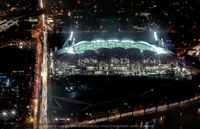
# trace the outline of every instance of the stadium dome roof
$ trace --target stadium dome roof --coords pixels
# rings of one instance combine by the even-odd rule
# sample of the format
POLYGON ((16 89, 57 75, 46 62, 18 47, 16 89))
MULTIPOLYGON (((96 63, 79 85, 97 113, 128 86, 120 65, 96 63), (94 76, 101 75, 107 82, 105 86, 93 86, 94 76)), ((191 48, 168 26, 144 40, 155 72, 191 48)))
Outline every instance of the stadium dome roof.
POLYGON ((154 52, 158 54, 171 54, 173 53, 166 48, 160 47, 159 47, 155 45, 150 44, 147 42, 143 41, 125 40, 118 40, 114 39, 110 40, 101 40, 97 39, 99 40, 85 41, 81 41, 75 44, 71 45, 67 47, 61 48, 63 49, 58 50, 57 55, 68 53, 69 54, 80 54, 86 52, 84 51, 92 50, 97 51, 98 49, 105 48, 109 49, 118 48, 125 48, 123 49, 135 48, 139 49, 141 51, 145 51, 145 50, 154 52))

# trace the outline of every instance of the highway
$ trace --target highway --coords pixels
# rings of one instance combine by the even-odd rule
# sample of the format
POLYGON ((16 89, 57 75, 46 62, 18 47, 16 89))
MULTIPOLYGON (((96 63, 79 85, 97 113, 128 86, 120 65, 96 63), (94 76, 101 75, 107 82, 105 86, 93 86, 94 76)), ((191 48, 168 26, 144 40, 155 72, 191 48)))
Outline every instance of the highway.
MULTIPOLYGON (((48 70, 48 62, 47 55, 48 57, 47 46, 47 29, 45 21, 45 16, 46 15, 42 14, 41 23, 42 21, 42 37, 43 37, 42 41, 43 45, 42 60, 42 65, 41 76, 42 82, 41 87, 42 85, 41 92, 41 102, 39 108, 40 106, 39 119, 39 129, 46 129, 48 128, 47 123, 48 123, 47 116, 47 86, 48 70)), ((40 8, 43 9, 43 2, 44 1, 40 0, 40 8)))
MULTIPOLYGON (((41 71, 42 55, 42 43, 40 39, 42 38, 40 36, 42 32, 41 27, 42 29, 41 24, 42 23, 38 23, 39 27, 33 32, 33 36, 36 42, 36 57, 35 74, 34 87, 33 94, 33 98, 30 111, 30 114, 34 114, 27 119, 29 119, 28 121, 33 124, 33 128, 36 129, 38 128, 38 114, 39 106, 40 98, 39 100, 41 89, 41 71)), ((42 18, 38 17, 39 20, 42 18)))
MULTIPOLYGON (((33 33, 33 37, 35 38, 36 42, 36 59, 35 72, 36 70, 35 77, 35 81, 33 95, 33 102, 32 100, 33 109, 29 111, 33 113, 33 115, 28 118, 29 122, 33 124, 33 128, 36 129, 45 129, 49 128, 47 126, 48 121, 47 120, 47 78, 48 74, 47 63, 48 59, 47 61, 47 31, 45 21, 45 16, 46 15, 42 14, 38 17, 38 28, 33 33)), ((38 0, 38 1, 40 4, 40 8, 43 9, 43 2, 42 0, 38 0)))

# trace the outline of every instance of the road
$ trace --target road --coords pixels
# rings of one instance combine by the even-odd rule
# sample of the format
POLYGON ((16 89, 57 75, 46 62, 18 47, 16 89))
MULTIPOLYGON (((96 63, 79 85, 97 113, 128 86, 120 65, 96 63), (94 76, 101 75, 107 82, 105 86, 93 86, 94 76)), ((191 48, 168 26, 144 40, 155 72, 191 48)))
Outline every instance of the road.
MULTIPOLYGON (((41 20, 42 24, 42 38, 43 36, 42 41, 43 45, 42 60, 42 65, 41 76, 42 82, 41 87, 42 85, 41 92, 41 102, 39 108, 40 106, 39 117, 39 128, 44 129, 48 128, 47 125, 48 122, 47 117, 47 86, 48 70, 48 60, 47 55, 48 57, 47 46, 47 29, 45 21, 45 14, 42 14, 41 20)), ((40 8, 43 9, 43 2, 44 1, 40 0, 40 8)))
MULTIPOLYGON (((40 14, 42 15, 38 16, 38 28, 32 32, 33 38, 35 39, 36 43, 36 56, 35 75, 33 95, 32 101, 29 108, 29 112, 30 116, 27 119, 28 123, 33 124, 33 128, 36 129, 40 128, 43 129, 47 129, 47 105, 47 77, 48 73, 47 66, 47 32, 45 22, 45 16, 44 14, 40 14)), ((43 7, 42 2, 44 1, 40 0, 37 0, 39 1, 41 10, 43 7)))

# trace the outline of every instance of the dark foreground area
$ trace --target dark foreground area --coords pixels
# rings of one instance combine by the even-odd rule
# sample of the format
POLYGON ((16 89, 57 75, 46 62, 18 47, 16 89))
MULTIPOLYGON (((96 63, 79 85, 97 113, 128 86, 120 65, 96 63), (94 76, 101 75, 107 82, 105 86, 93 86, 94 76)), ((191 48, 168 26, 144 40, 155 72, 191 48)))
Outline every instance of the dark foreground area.
POLYGON ((127 128, 140 129, 199 129, 200 127, 200 122, 199 124, 200 116, 200 111, 199 113, 200 105, 198 101, 197 103, 189 105, 184 107, 171 110, 167 111, 168 112, 163 112, 155 114, 147 114, 143 116, 133 117, 129 117, 125 119, 121 119, 117 121, 101 123, 97 125, 101 127, 103 126, 105 129, 108 124, 112 129, 121 129, 125 127, 127 128))
POLYGON ((28 118, 28 110, 31 107, 30 102, 32 92, 34 76, 34 67, 35 63, 34 58, 35 58, 34 51, 33 49, 26 49, 12 48, 8 47, 6 48, 1 48, 0 51, 0 106, 0 123, 1 127, 8 128, 21 128, 21 124, 22 125, 26 124, 26 118, 28 118))
POLYGON ((62 79, 52 81, 52 98, 51 113, 52 119, 57 118, 70 118, 74 121, 81 121, 85 119, 90 119, 99 118, 103 116, 109 116, 111 113, 116 112, 121 113, 130 111, 135 110, 139 108, 146 108, 175 102, 184 100, 193 97, 198 94, 199 76, 195 76, 192 80, 183 80, 165 79, 150 77, 133 77, 111 76, 69 76, 62 79))

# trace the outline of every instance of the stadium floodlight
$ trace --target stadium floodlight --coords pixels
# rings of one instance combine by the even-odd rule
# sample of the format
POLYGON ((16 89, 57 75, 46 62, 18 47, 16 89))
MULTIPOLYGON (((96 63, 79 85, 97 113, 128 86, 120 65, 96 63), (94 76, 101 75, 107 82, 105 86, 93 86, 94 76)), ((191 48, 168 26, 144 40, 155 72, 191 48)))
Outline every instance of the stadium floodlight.
POLYGON ((67 51, 67 53, 71 54, 75 54, 73 47, 69 47, 67 51))
POLYGON ((73 37, 73 33, 75 32, 71 31, 70 34, 69 40, 71 41, 73 37))
POLYGON ((72 46, 73 45, 75 44, 75 38, 73 38, 72 46))
POLYGON ((166 54, 167 52, 166 53, 165 49, 159 47, 153 46, 152 46, 155 50, 158 55, 161 54, 166 54))
POLYGON ((158 37, 157 32, 154 31, 154 37, 156 41, 158 41, 158 37))
POLYGON ((162 47, 165 47, 164 42, 162 37, 161 39, 161 43, 162 47))

